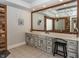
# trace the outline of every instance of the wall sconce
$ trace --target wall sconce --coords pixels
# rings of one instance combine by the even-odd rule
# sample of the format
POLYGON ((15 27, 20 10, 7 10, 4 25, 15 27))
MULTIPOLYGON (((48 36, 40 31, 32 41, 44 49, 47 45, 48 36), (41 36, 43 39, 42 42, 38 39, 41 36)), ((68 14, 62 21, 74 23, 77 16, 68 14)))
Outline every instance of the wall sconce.
POLYGON ((42 21, 40 20, 39 19, 37 25, 40 25, 42 21))

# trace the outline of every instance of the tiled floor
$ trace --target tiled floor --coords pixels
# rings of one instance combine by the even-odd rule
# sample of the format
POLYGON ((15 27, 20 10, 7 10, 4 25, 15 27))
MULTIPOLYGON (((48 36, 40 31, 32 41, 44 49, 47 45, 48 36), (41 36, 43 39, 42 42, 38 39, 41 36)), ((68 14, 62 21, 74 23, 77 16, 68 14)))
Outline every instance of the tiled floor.
POLYGON ((62 57, 57 55, 55 56, 54 56, 50 54, 48 54, 36 48, 24 45, 16 48, 12 48, 14 49, 8 50, 12 53, 7 57, 10 58, 62 58, 62 57))

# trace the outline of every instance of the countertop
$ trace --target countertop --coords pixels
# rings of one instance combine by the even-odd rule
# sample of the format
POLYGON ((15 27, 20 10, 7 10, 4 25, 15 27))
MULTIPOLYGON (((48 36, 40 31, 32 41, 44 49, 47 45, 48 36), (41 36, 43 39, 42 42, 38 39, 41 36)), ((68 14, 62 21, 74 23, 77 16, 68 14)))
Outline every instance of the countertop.
POLYGON ((64 39, 70 40, 74 40, 78 41, 79 39, 79 38, 76 38, 78 37, 74 34, 69 34, 57 33, 50 33, 48 34, 44 32, 40 32, 34 31, 32 32, 25 32, 27 33, 39 35, 42 35, 51 37, 64 39))

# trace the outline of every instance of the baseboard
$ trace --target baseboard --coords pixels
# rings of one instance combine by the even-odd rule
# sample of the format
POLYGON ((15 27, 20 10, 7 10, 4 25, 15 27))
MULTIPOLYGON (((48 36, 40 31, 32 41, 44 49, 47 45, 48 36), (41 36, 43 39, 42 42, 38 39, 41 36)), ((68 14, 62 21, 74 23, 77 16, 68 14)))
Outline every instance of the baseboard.
POLYGON ((8 49, 10 49, 18 47, 27 43, 23 42, 22 42, 20 43, 8 46, 8 49))

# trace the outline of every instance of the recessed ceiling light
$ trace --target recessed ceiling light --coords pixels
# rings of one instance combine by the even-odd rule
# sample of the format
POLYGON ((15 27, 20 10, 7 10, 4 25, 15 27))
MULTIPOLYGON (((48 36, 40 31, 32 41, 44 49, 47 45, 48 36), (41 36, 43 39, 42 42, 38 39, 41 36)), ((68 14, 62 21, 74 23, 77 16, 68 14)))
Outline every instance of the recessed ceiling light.
POLYGON ((64 0, 59 0, 61 2, 64 0))
POLYGON ((35 11, 35 9, 32 10, 35 11))
POLYGON ((45 5, 41 6, 44 8, 47 6, 45 5))
POLYGON ((66 5, 67 4, 64 4, 64 8, 66 5))

